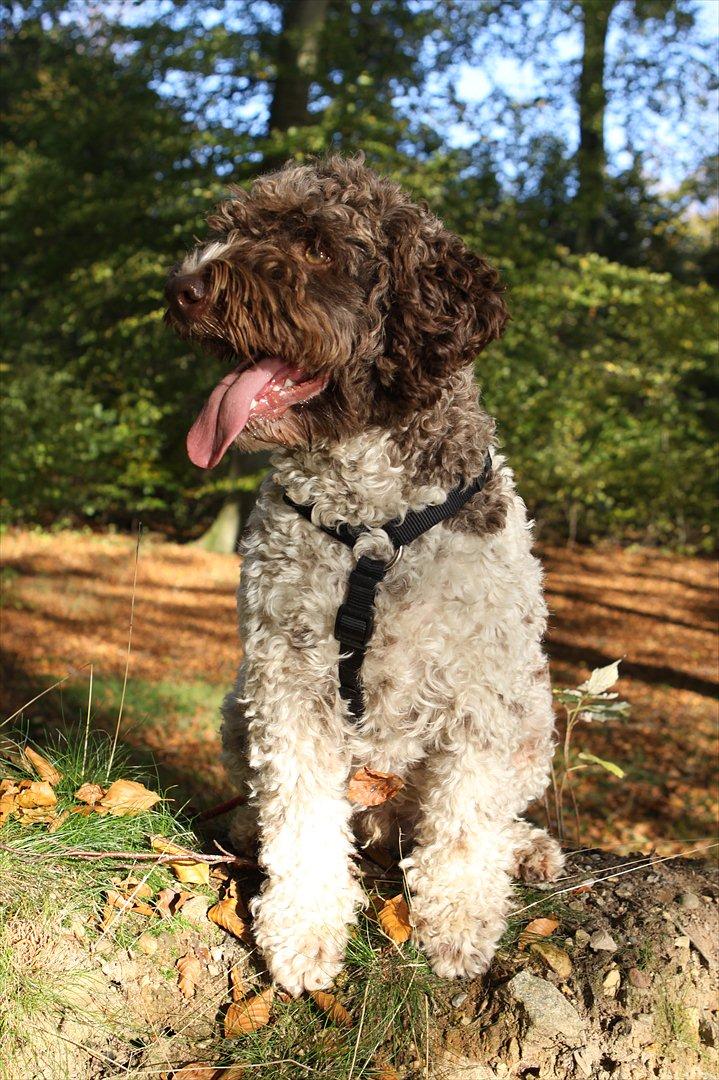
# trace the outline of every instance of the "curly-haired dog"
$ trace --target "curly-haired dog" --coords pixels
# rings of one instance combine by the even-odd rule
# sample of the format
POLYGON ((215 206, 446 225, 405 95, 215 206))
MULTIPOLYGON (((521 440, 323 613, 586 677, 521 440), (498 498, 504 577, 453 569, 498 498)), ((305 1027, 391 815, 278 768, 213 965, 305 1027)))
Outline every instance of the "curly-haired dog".
POLYGON ((223 709, 225 758, 233 781, 252 790, 251 808, 235 821, 234 842, 248 844, 258 828, 260 863, 268 877, 253 904, 255 935, 275 979, 294 994, 329 985, 341 967, 349 930, 364 899, 353 864, 353 830, 361 842, 401 842, 416 938, 442 976, 472 975, 486 970, 506 922, 513 875, 537 881, 557 874, 562 860, 558 844, 519 816, 545 789, 553 742, 553 714, 542 639, 546 613, 524 505, 514 489, 511 472, 497 453, 484 489, 409 545, 376 589, 373 632, 361 670, 363 714, 359 721, 339 687, 340 644, 332 632, 351 570, 362 556, 387 566, 396 552, 382 524, 445 501, 450 490, 482 473, 495 428, 480 406, 472 369, 475 356, 503 330, 507 315, 496 272, 394 183, 375 174, 358 159, 333 158, 268 174, 221 206, 210 219, 212 238, 189 255, 168 282, 169 321, 185 336, 215 351, 231 369, 212 393, 188 436, 189 457, 201 467, 214 467, 233 442, 245 451, 275 447, 274 472, 264 483, 244 537, 239 607, 245 659, 223 709), (347 801, 348 778, 362 765, 401 776, 406 786, 391 802, 359 812, 347 801), (364 525, 353 549, 322 529, 364 525), (308 522, 284 497, 313 510, 308 522))

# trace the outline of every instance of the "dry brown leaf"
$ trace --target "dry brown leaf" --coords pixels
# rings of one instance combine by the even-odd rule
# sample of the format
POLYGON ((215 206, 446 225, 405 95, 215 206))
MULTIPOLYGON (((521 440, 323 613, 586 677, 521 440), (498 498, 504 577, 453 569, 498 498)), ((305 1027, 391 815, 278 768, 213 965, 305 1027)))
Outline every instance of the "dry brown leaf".
POLYGON ((175 961, 178 972, 178 986, 184 997, 188 999, 194 996, 197 983, 200 981, 202 974, 202 966, 200 961, 193 953, 189 953, 175 961))
POLYGON ((65 822, 69 819, 70 815, 69 810, 65 809, 61 813, 57 814, 49 824, 48 833, 53 833, 60 829, 65 822))
POLYGON ((215 904, 208 910, 207 915, 211 921, 239 939, 243 938, 247 931, 247 926, 237 913, 237 901, 231 897, 227 897, 215 904))
POLYGON ((105 797, 105 789, 98 784, 86 782, 75 793, 75 799, 92 807, 105 797))
POLYGON ((77 814, 81 816, 90 816, 93 812, 93 807, 86 805, 72 807, 70 812, 73 814, 77 814))
POLYGON ((179 892, 170 888, 164 888, 158 892, 155 902, 156 909, 164 918, 169 918, 177 914, 192 894, 184 891, 179 892))
POLYGON ((261 993, 245 999, 238 1003, 230 1004, 224 1020, 224 1034, 227 1039, 258 1030, 269 1022, 271 1004, 273 997, 273 988, 271 987, 261 993))
POLYGON ((310 991, 310 996, 315 1002, 330 1018, 335 1023, 339 1025, 348 1027, 352 1026, 352 1019, 349 1013, 333 994, 323 991, 310 991))
POLYGON ((0 797, 0 824, 3 824, 17 809, 17 795, 8 791, 0 797))
POLYGON ((200 861, 193 857, 194 853, 161 836, 153 836, 150 841, 152 849, 159 854, 185 856, 176 862, 174 861, 167 864, 182 884, 191 884, 210 885, 210 869, 209 864, 200 861))
POLYGON ((26 747, 23 752, 25 758, 36 771, 41 781, 45 781, 54 786, 62 779, 61 775, 54 765, 53 765, 30 747, 26 747))
POLYGON ((403 894, 399 894, 386 902, 378 913, 379 922, 385 934, 398 944, 405 942, 410 938, 412 931, 407 903, 403 894))
POLYGON ((217 1066, 200 1062, 193 1062, 186 1065, 177 1070, 170 1072, 164 1072, 160 1074, 160 1080, 240 1080, 246 1073, 241 1066, 234 1065, 229 1067, 217 1066))
POLYGON ((146 917, 154 917, 155 912, 154 908, 132 894, 126 895, 116 889, 109 889, 106 894, 106 901, 103 913, 102 926, 107 927, 115 918, 117 912, 133 912, 146 917))
POLYGON ((363 766, 351 778, 348 786, 347 797, 352 804, 364 807, 378 806, 395 797, 404 786, 404 782, 398 775, 376 771, 363 766))
POLYGON ((230 973, 231 993, 233 1002, 239 1002, 245 999, 249 990, 249 986, 245 979, 243 974, 238 966, 236 966, 230 969, 230 973))
POLYGON ((548 937, 552 935, 559 925, 559 921, 554 918, 536 918, 528 923, 520 935, 518 943, 518 947, 521 951, 530 943, 538 937, 548 937))
POLYGON ((46 807, 35 807, 26 809, 19 809, 18 814, 18 820, 20 824, 24 826, 41 823, 51 824, 57 816, 54 809, 46 807))
POLYGON ((20 790, 17 782, 11 778, 5 778, 0 781, 0 797, 7 795, 17 794, 20 790))
POLYGON ((148 789, 141 783, 134 781, 121 779, 113 783, 102 798, 93 807, 99 813, 108 813, 114 816, 135 816, 148 810, 161 799, 160 795, 148 789))
POLYGON ((57 798, 49 782, 45 781, 24 781, 19 785, 21 789, 16 798, 18 808, 31 809, 56 806, 57 798))

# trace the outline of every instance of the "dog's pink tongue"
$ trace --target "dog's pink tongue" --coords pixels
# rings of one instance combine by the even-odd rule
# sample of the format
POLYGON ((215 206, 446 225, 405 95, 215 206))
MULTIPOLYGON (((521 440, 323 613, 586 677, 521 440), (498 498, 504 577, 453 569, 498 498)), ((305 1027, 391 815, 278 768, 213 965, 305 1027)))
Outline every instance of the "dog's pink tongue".
POLYGON ((243 370, 236 370, 223 378, 210 396, 188 434, 186 444, 189 457, 194 464, 202 468, 214 468, 220 461, 228 448, 241 432, 248 420, 252 399, 256 397, 283 365, 282 360, 275 358, 267 358, 243 370))

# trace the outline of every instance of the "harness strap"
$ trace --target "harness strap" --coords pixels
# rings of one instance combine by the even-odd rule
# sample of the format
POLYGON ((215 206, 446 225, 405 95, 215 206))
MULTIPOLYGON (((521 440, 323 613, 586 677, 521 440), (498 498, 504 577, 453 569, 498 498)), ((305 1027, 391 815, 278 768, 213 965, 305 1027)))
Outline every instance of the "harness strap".
MULTIPOLYGON (((410 511, 402 518, 398 517, 381 526, 395 548, 395 555, 387 562, 364 556, 359 558, 349 576, 346 598, 337 611, 334 629, 334 635, 341 647, 338 669, 341 696, 347 704, 350 715, 359 722, 365 712, 361 678, 361 669, 374 628, 374 608, 377 589, 389 570, 399 558, 404 547, 435 526, 455 514, 486 485, 492 466, 491 454, 487 451, 482 472, 468 485, 462 480, 449 494, 442 504, 428 506, 419 511, 410 511)), ((370 530, 364 525, 354 526, 344 523, 331 527, 318 524, 312 520, 313 506, 294 502, 287 494, 283 493, 284 502, 329 536, 352 548, 360 536, 370 530)))

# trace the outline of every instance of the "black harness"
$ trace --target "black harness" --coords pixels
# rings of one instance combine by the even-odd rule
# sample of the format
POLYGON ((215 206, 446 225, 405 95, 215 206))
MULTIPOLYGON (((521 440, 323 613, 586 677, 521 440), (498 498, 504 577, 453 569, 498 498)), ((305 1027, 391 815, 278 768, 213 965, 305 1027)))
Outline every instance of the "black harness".
MULTIPOLYGON (((485 486, 492 469, 492 458, 487 450, 482 473, 466 486, 463 479, 450 493, 442 504, 428 506, 419 511, 410 511, 402 518, 395 518, 381 526, 394 547, 394 555, 386 562, 361 555, 349 576, 346 598, 337 611, 334 634, 341 647, 339 667, 340 696, 347 702, 349 714, 359 722, 365 713, 361 679, 361 669, 374 627, 374 606, 377 589, 389 570, 401 557, 404 547, 441 522, 457 513, 465 504, 485 486)), ((352 548, 360 537, 369 531, 368 526, 342 523, 336 527, 317 526, 329 536, 352 548)), ((286 503, 313 524, 312 515, 313 505, 295 503, 286 493, 282 496, 286 503)))

